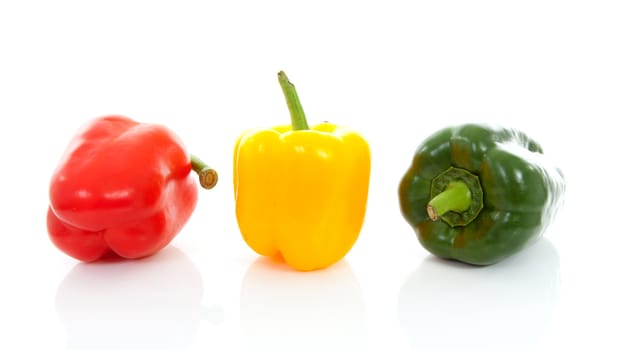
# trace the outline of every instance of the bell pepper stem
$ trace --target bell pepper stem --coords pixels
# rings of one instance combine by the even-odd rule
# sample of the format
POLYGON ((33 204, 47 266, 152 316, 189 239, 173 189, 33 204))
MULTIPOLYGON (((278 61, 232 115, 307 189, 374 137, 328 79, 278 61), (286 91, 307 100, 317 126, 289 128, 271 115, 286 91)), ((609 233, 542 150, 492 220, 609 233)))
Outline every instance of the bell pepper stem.
POLYGON ((278 80, 284 94, 291 118, 293 130, 308 130, 309 128, 305 114, 302 106, 299 99, 298 94, 295 87, 289 80, 286 74, 282 70, 278 74, 278 80))
POLYGON ((467 185, 461 181, 452 181, 447 185, 446 189, 430 200, 427 206, 427 212, 432 221, 436 221, 443 215, 449 211, 460 212, 466 211, 471 205, 472 199, 472 195, 467 185))
POLYGON ((190 155, 192 168, 198 175, 200 184, 203 188, 208 189, 212 189, 216 185, 218 180, 218 176, 217 172, 206 164, 199 158, 194 155, 190 155))

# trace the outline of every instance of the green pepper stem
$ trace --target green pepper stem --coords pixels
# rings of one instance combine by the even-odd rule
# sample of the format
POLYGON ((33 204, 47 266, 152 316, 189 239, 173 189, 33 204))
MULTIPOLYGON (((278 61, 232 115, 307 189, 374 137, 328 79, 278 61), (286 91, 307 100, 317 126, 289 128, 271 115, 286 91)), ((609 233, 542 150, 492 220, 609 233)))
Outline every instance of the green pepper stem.
POLYGON ((446 189, 430 200, 427 206, 427 212, 432 221, 436 221, 441 216, 449 211, 462 212, 467 210, 471 206, 472 198, 471 192, 466 184, 461 181, 452 181, 447 185, 446 189))
POLYGON ((291 118, 293 130, 308 130, 309 128, 305 114, 302 106, 299 99, 296 89, 282 70, 278 74, 278 80, 284 94, 291 118))
POLYGON ((216 185, 218 180, 218 176, 217 172, 206 164, 200 159, 194 155, 190 155, 192 168, 198 175, 200 184, 203 188, 207 189, 211 189, 216 185))

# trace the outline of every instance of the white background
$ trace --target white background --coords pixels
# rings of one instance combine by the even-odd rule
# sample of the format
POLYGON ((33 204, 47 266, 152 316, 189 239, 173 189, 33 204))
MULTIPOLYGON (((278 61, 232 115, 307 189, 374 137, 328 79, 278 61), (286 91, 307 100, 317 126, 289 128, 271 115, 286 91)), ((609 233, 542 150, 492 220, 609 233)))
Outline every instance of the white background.
POLYGON ((631 223, 630 118, 633 114, 633 8, 629 1, 399 1, 108 1, 3 1, 0 5, 0 146, 1 158, 0 348, 83 349, 230 349, 301 348, 490 349, 632 348, 631 223), (45 224, 49 178, 71 136, 88 119, 114 113, 171 127, 190 149, 217 169, 221 178, 216 189, 202 193, 192 218, 168 248, 150 259, 116 264, 81 264, 58 251, 48 240, 45 224), (231 178, 233 142, 244 129, 288 123, 288 114, 275 74, 283 68, 297 87, 310 122, 326 120, 352 127, 364 135, 372 147, 372 173, 366 221, 357 244, 342 262, 324 271, 300 274, 257 257, 242 241, 234 216, 231 178), (492 267, 474 268, 433 258, 422 248, 398 211, 397 187, 419 142, 443 126, 465 122, 493 122, 521 129, 541 143, 548 157, 562 168, 567 178, 566 205, 541 241, 521 253, 492 267))

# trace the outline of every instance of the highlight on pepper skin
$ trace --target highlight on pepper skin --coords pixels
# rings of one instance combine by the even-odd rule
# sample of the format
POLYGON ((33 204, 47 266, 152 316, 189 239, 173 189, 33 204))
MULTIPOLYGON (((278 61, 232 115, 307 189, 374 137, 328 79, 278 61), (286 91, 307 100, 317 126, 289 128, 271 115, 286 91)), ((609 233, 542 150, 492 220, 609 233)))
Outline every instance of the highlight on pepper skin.
POLYGON ((156 253, 170 243, 187 222, 197 203, 198 193, 196 181, 190 174, 196 171, 202 188, 213 188, 217 182, 217 173, 198 158, 188 153, 182 141, 168 128, 161 125, 140 123, 123 116, 112 115, 93 119, 81 128, 69 144, 52 176, 49 189, 50 204, 47 214, 47 227, 50 238, 54 245, 69 256, 85 262, 95 261, 113 254, 125 258, 133 259, 145 257, 156 253))

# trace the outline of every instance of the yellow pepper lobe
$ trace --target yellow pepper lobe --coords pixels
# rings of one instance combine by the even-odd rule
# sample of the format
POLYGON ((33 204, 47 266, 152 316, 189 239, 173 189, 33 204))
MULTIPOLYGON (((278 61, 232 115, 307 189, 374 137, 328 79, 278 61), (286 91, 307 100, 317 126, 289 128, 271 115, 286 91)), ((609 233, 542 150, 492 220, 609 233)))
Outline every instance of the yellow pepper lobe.
POLYGON ((307 271, 326 267, 342 259, 356 242, 364 220, 368 192, 370 168, 370 153, 368 144, 360 135, 328 123, 315 125, 311 130, 292 131, 290 126, 257 131, 245 134, 237 142, 234 155, 234 185, 237 219, 243 238, 250 247, 259 254, 269 256, 280 254, 289 265, 298 270, 307 271))
POLYGON ((278 251, 274 238, 274 231, 277 224, 273 221, 277 199, 277 190, 274 184, 277 180, 277 160, 269 159, 269 155, 279 154, 281 144, 278 133, 272 130, 263 130, 246 134, 239 140, 235 148, 234 165, 234 192, 236 204, 236 214, 240 230, 245 241, 254 251, 261 255, 272 256, 278 251), (249 218, 244 220, 239 218, 249 218))

